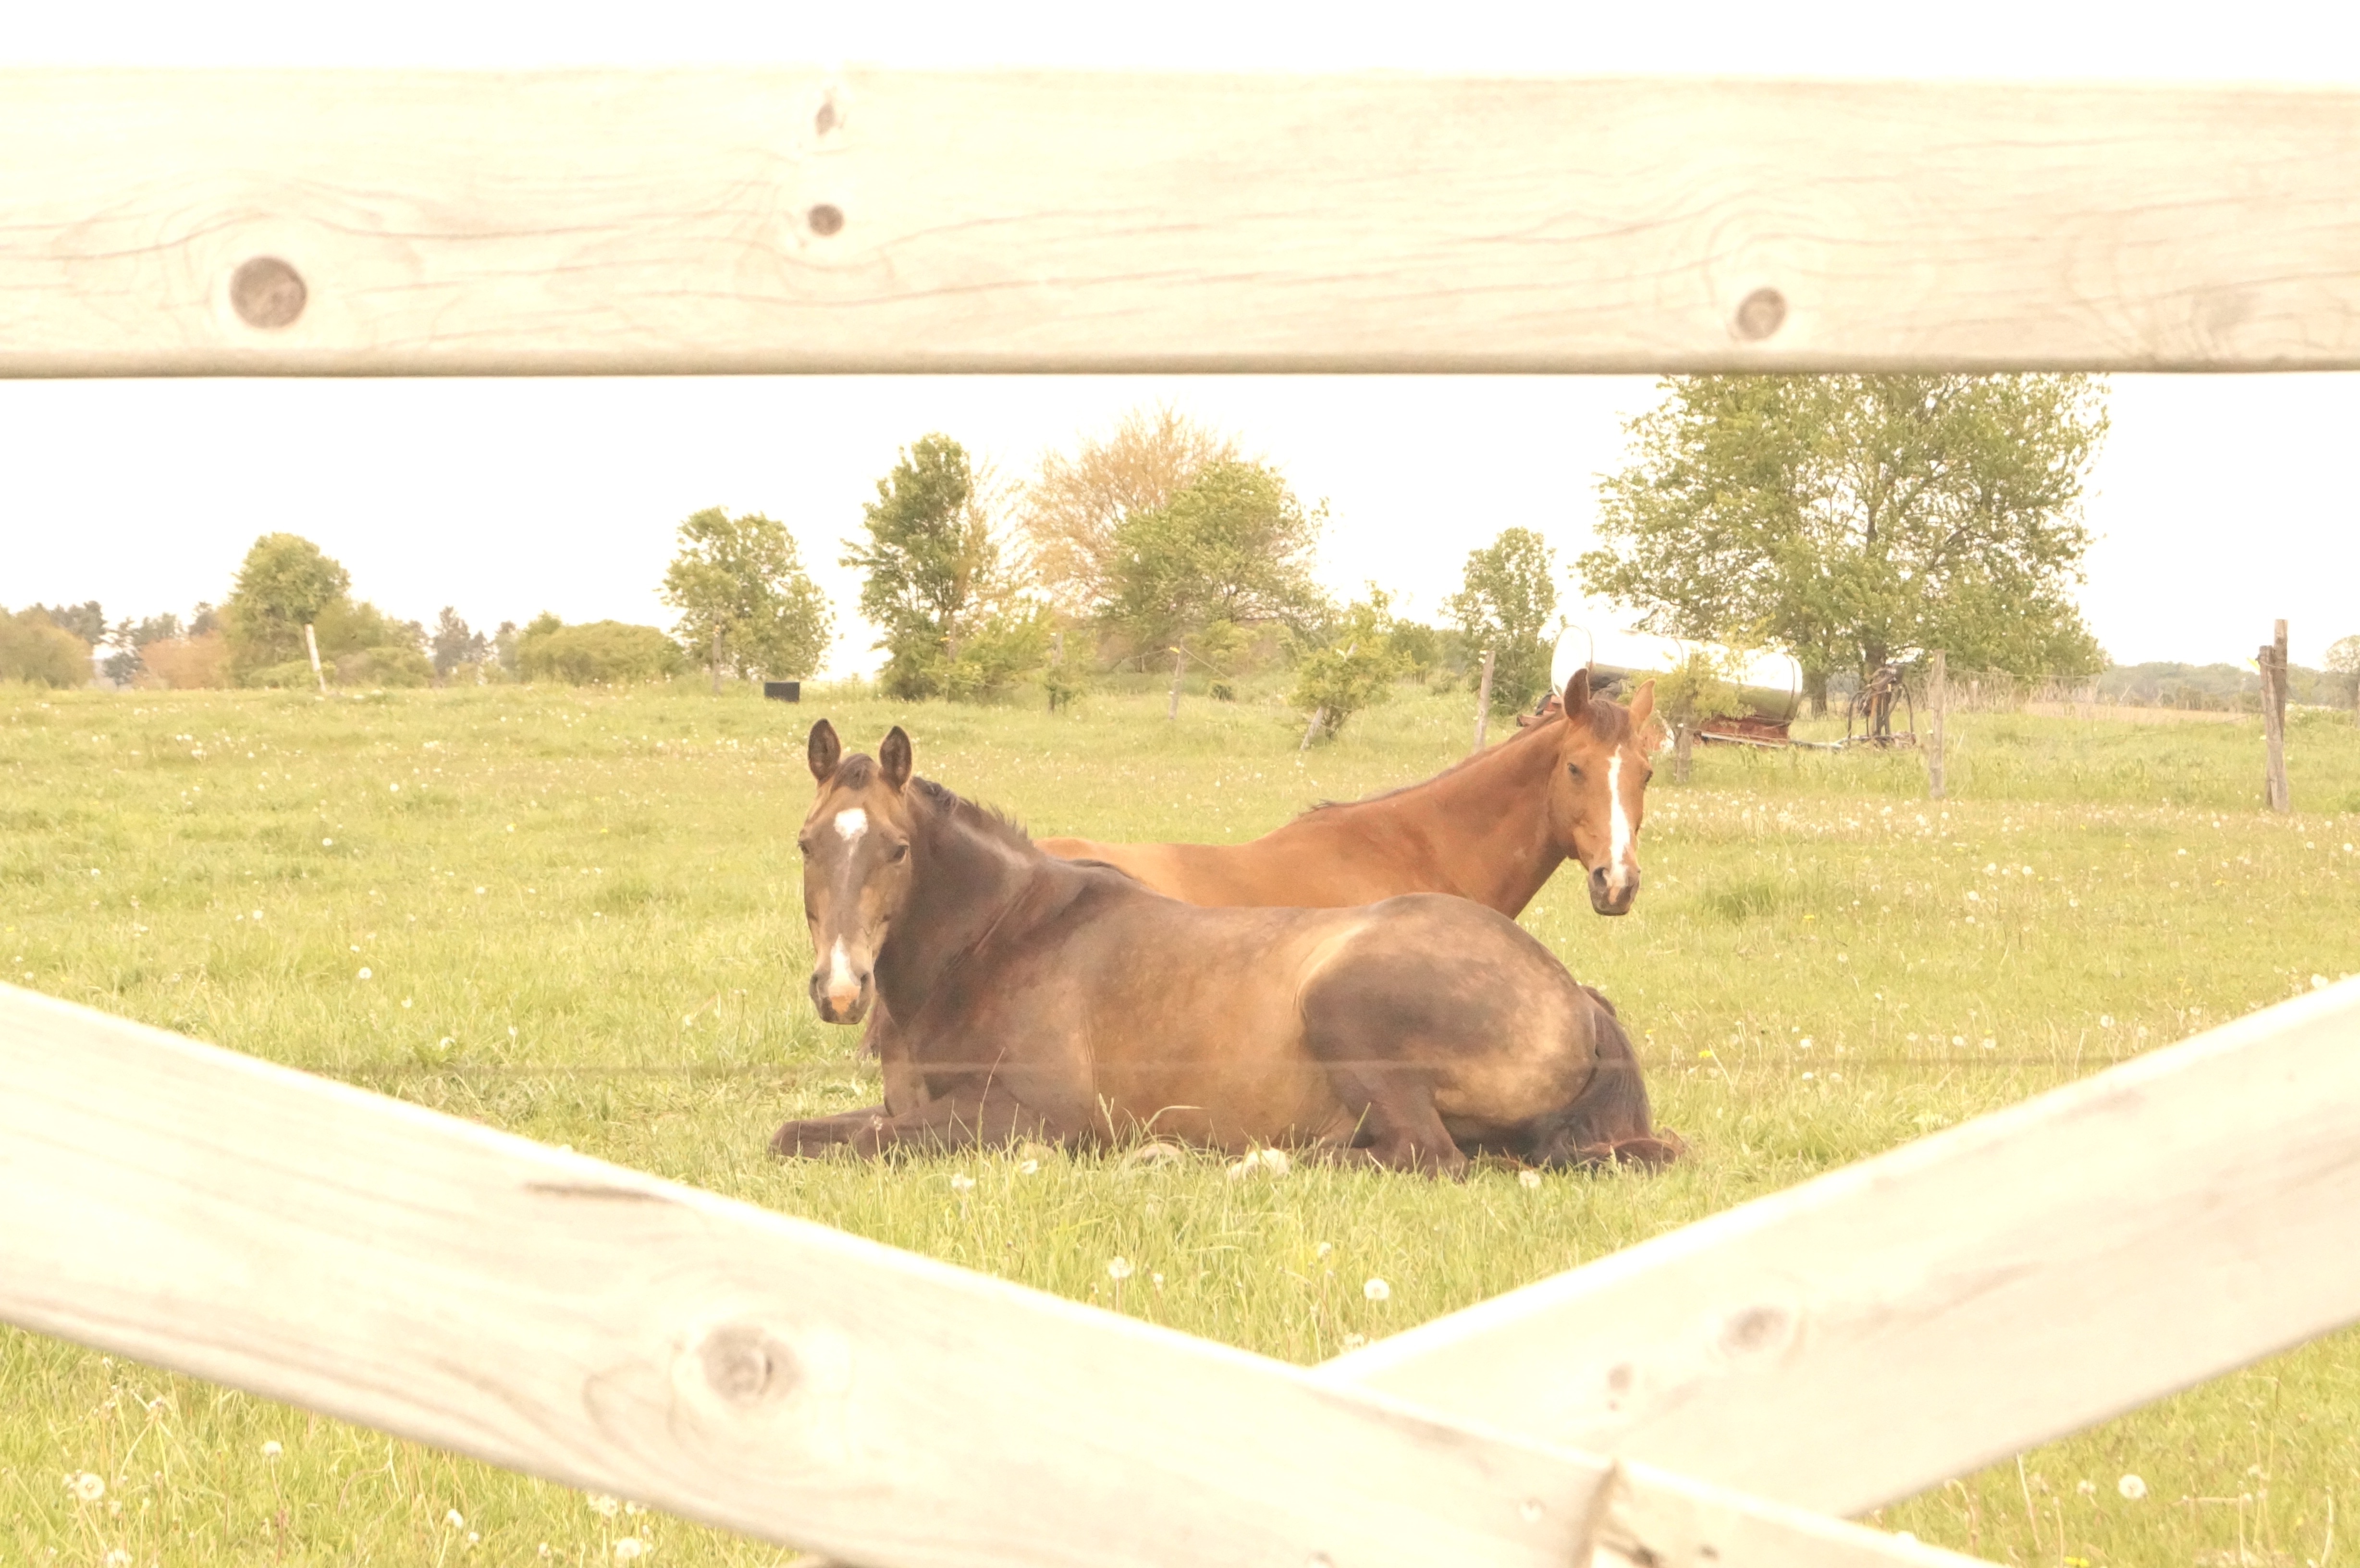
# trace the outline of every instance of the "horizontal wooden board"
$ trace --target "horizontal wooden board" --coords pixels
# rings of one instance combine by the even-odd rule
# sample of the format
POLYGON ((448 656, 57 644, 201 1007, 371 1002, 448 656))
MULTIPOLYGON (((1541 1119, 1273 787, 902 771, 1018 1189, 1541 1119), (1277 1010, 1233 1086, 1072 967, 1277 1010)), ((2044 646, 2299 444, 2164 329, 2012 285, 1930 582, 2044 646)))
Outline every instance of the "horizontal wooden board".
POLYGON ((1023 371, 1632 372, 1717 369, 2289 369, 2360 365, 2360 93, 2304 90, 1732 82, 778 71, 538 73, 0 71, 0 376, 1023 371))
POLYGON ((877 1568, 1120 1568, 1128 1564, 1425 1568, 1437 1563, 1547 1568, 1585 1561, 1591 1543, 1668 1568, 1960 1563, 1963 1559, 1773 1504, 1468 1427, 1268 1361, 27 992, 0 989, 0 1319, 493 1461, 877 1568))
POLYGON ((1327 1374, 1539 1439, 1640 1459, 1744 1491, 1841 1514, 1883 1505, 2360 1319, 2360 1270, 2352 1246, 2360 1208, 2360 979, 2283 1004, 2027 1102, 1724 1214, 1328 1363, 1327 1374))

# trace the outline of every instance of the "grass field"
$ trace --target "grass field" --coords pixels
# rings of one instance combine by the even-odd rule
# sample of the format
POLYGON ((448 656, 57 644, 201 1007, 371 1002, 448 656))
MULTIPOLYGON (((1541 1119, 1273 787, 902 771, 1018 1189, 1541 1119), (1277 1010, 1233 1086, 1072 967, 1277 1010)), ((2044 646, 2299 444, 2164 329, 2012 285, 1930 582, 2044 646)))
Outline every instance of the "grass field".
MULTIPOLYGON (((1703 751, 1689 786, 1659 772, 1641 846, 1646 887, 1629 919, 1601 920, 1563 875, 1524 919, 1583 977, 1614 996, 1640 1038, 1662 1120, 1689 1138, 1694 1157, 1664 1176, 1555 1177, 1535 1191, 1493 1170, 1459 1185, 1301 1167, 1282 1180, 1228 1181, 1216 1162, 1128 1171, 1112 1160, 989 1156, 872 1167, 772 1161, 763 1145, 778 1120, 877 1098, 854 1036, 812 1017, 792 839, 810 794, 803 734, 824 713, 862 750, 897 720, 914 735, 920 771, 1050 831, 1111 838, 1247 838, 1308 803, 1422 778, 1464 749, 1469 700, 1406 692, 1298 760, 1299 723, 1273 702, 1189 701, 1167 725, 1161 695, 1098 694, 1074 714, 885 704, 849 690, 797 708, 683 688, 619 693, 503 688, 349 696, 0 692, 0 978, 1181 1328, 1303 1362, 1415 1323, 2360 969, 2360 732, 2331 715, 2299 715, 2291 737, 2295 817, 2260 812, 2258 723, 2154 725, 2005 715, 1958 720, 1951 803, 1928 805, 1916 757, 1703 751)), ((651 1549, 664 1563, 768 1563, 786 1554, 19 1333, 0 1330, 0 1563, 604 1562, 651 1549)), ((2025 1564, 2323 1563, 2331 1525, 2360 1506, 2360 1337, 2342 1335, 1884 1512, 1885 1526, 2025 1564)))

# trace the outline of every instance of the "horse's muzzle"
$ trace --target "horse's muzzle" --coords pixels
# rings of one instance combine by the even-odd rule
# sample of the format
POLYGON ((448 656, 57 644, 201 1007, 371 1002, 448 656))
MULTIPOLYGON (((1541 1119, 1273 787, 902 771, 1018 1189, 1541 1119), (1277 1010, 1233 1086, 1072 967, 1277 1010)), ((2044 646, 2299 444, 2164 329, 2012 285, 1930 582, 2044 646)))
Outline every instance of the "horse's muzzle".
POLYGON ((869 1010, 873 992, 872 975, 864 969, 847 974, 830 967, 822 968, 812 975, 809 987, 814 1007, 823 1021, 848 1025, 860 1023, 869 1010))
POLYGON ((1608 916, 1621 916, 1629 913, 1639 889, 1640 875, 1634 867, 1619 888, 1612 887, 1604 866, 1590 870, 1588 881, 1590 897, 1595 912, 1608 916))

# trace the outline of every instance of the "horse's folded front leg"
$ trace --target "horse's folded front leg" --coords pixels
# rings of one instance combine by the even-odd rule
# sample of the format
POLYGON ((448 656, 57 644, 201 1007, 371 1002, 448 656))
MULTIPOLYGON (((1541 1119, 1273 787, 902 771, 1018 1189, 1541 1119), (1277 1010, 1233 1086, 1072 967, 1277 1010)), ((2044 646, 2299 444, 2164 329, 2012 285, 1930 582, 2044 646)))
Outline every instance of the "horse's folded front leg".
POLYGON ((834 1148, 849 1146, 858 1149, 864 1136, 872 1135, 876 1127, 890 1119, 888 1106, 881 1105, 828 1116, 788 1121, 781 1126, 770 1141, 771 1152, 784 1158, 817 1155, 834 1148))

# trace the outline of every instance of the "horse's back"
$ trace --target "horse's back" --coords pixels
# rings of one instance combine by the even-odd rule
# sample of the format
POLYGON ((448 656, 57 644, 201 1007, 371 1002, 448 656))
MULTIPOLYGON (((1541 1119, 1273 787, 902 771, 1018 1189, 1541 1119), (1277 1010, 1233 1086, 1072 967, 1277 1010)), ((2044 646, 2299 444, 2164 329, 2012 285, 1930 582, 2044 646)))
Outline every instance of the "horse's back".
POLYGON ((1330 846, 1307 843, 1284 830, 1239 845, 1181 843, 1109 843, 1065 837, 1036 840, 1039 848, 1065 861, 1095 861, 1112 866, 1168 898, 1207 908, 1281 908, 1338 909, 1374 903, 1404 893, 1408 886, 1435 880, 1391 856, 1343 853, 1330 846))

